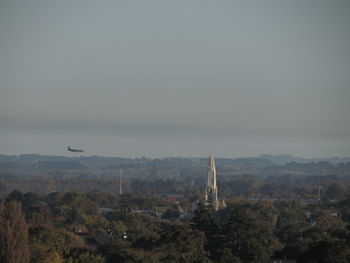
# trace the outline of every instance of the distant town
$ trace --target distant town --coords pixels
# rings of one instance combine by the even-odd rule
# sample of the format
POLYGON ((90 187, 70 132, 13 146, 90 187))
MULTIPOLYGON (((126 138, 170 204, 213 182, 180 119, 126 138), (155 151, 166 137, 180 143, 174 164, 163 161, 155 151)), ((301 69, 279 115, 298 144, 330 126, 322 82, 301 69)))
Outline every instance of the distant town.
POLYGON ((308 160, 287 155, 276 156, 264 155, 254 158, 215 158, 213 154, 208 158, 187 158, 175 157, 159 159, 138 158, 134 159, 91 156, 70 157, 29 154, 16 156, 0 155, 0 222, 1 246, 8 246, 9 250, 0 253, 1 262, 17 262, 15 250, 19 248, 26 262, 98 262, 102 263, 119 262, 241 262, 245 263, 264 262, 347 262, 340 259, 349 256, 350 194, 350 163, 348 158, 337 158, 308 160), (324 253, 334 261, 322 261, 324 253), (13 247, 7 242, 17 239, 17 245, 13 247))

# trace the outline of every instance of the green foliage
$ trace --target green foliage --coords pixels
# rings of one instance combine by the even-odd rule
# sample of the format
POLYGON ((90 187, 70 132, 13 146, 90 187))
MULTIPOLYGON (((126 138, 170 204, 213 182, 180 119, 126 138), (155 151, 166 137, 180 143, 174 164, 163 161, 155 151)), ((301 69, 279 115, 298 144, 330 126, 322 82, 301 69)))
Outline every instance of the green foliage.
MULTIPOLYGON (((302 263, 325 262, 349 262, 350 234, 349 230, 350 216, 350 203, 348 199, 338 203, 329 203, 307 204, 295 201, 284 201, 278 202, 241 200, 233 199, 227 200, 228 207, 217 212, 200 204, 191 219, 182 218, 171 221, 137 213, 132 208, 152 208, 156 204, 161 204, 160 198, 150 196, 126 194, 121 196, 114 194, 92 192, 88 193, 73 192, 59 193, 52 193, 47 196, 41 194, 13 191, 9 196, 5 206, 0 206, 0 256, 0 262, 16 263, 17 261, 5 261, 4 257, 9 256, 18 259, 12 255, 22 253, 26 263, 29 261, 28 246, 30 251, 30 261, 34 263, 66 263, 95 262, 99 263, 128 262, 158 263, 163 262, 212 262, 259 263, 270 262, 270 257, 294 259, 302 263), (111 204, 112 212, 106 213, 98 213, 98 208, 105 204, 111 204), (124 232, 127 232, 127 239, 122 238, 124 232), (21 203, 13 202, 9 200, 21 200, 21 203), (27 224, 22 216, 25 212, 27 224), (332 212, 339 212, 337 217, 332 212)), ((168 209, 163 218, 172 218, 177 209, 167 204, 168 209)))
POLYGON ((106 263, 121 262, 142 262, 142 257, 140 253, 139 252, 141 251, 136 251, 130 247, 130 243, 127 241, 119 239, 115 239, 117 240, 114 240, 106 246, 103 247, 102 251, 106 254, 108 255, 106 259, 106 263))
POLYGON ((207 207, 200 203, 199 202, 197 210, 195 211, 194 216, 191 221, 192 226, 197 229, 204 232, 205 233, 207 238, 211 238, 218 230, 218 224, 217 219, 213 210, 212 209, 207 207))
POLYGON ((311 225, 307 218, 303 208, 294 203, 282 202, 278 204, 279 214, 277 222, 276 236, 279 237, 282 242, 287 243, 296 243, 301 236, 301 233, 311 225))
POLYGON ((339 183, 334 183, 330 185, 326 191, 325 194, 326 199, 333 200, 343 200, 346 196, 347 191, 344 185, 338 184, 339 183))
POLYGON ((186 226, 177 225, 173 225, 168 229, 166 229, 161 236, 160 240, 162 251, 165 251, 166 253, 162 258, 162 262, 179 262, 183 263, 198 262, 209 262, 205 248, 204 250, 205 237, 204 233, 186 226))
POLYGON ((127 231, 127 227, 125 226, 123 222, 119 221, 114 221, 110 223, 106 226, 107 228, 107 233, 112 240, 118 239, 122 239, 122 237, 123 233, 127 231))
POLYGON ((62 230, 57 230, 53 228, 45 226, 34 226, 29 229, 30 244, 31 252, 31 262, 47 262, 48 258, 57 258, 57 254, 61 259, 61 255, 67 250, 70 245, 81 245, 81 241, 79 237, 69 232, 62 230))
POLYGON ((300 258, 297 262, 304 263, 345 263, 350 262, 350 242, 343 240, 336 240, 324 240, 313 243, 310 247, 300 258))
POLYGON ((52 216, 50 207, 45 203, 44 202, 40 202, 34 206, 27 207, 25 210, 26 214, 26 220, 31 223, 34 224, 51 224, 52 222, 52 216))
POLYGON ((167 209, 162 216, 163 219, 176 219, 180 217, 180 212, 178 210, 171 208, 172 209, 167 209))
POLYGON ((33 206, 38 204, 40 198, 38 194, 30 192, 29 192, 25 194, 24 193, 23 200, 23 206, 27 207, 25 208, 33 206))
POLYGON ((243 208, 236 206, 232 211, 231 216, 228 221, 224 226, 224 233, 228 233, 225 235, 226 243, 226 247, 231 247, 234 256, 239 257, 244 263, 248 263, 269 262, 268 247, 268 243, 265 235, 261 229, 260 230, 256 222, 243 208))
POLYGON ((30 259, 29 249, 28 244, 28 236, 27 225, 23 216, 21 203, 14 201, 10 201, 4 206, 0 206, 0 262, 11 263, 28 263, 30 259))
POLYGON ((234 263, 240 263, 242 262, 240 258, 236 256, 234 256, 231 249, 229 248, 224 248, 224 249, 217 251, 218 257, 217 263, 225 263, 229 262, 234 263))
POLYGON ((13 190, 8 196, 6 200, 6 204, 8 202, 15 201, 23 203, 24 198, 23 193, 17 190, 13 190))
POLYGON ((73 249, 66 253, 64 258, 63 263, 105 263, 106 261, 104 256, 100 254, 97 254, 91 251, 84 249, 73 249))

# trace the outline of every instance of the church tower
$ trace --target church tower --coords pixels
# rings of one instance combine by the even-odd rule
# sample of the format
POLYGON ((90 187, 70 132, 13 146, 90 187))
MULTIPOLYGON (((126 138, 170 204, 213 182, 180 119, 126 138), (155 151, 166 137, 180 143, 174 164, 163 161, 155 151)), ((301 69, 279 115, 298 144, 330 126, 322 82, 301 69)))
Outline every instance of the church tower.
POLYGON ((213 154, 211 154, 209 159, 207 185, 205 195, 205 204, 208 206, 212 207, 214 211, 217 211, 219 208, 218 196, 216 180, 216 174, 215 159, 213 154))

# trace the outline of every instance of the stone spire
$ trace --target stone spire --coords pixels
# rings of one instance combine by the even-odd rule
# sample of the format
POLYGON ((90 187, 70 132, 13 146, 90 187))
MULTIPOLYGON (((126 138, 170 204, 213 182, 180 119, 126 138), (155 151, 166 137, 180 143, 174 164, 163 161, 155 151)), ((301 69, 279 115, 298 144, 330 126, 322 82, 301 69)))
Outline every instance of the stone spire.
POLYGON ((216 179, 216 174, 215 159, 213 154, 211 154, 209 160, 207 184, 205 195, 205 204, 212 207, 215 212, 219 209, 218 197, 216 179))

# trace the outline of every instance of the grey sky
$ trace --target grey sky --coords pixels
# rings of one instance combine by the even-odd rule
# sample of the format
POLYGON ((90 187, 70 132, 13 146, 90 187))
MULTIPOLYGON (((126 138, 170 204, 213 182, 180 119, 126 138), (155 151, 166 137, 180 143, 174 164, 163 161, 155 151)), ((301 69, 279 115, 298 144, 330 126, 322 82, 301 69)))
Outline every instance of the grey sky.
POLYGON ((350 2, 313 0, 268 1, 98 1, 0 0, 0 153, 7 154, 31 153, 64 154, 66 145, 86 148, 88 154, 155 157, 168 156, 205 156, 212 151, 221 156, 235 157, 265 153, 289 153, 307 157, 342 156, 350 154, 350 2))

